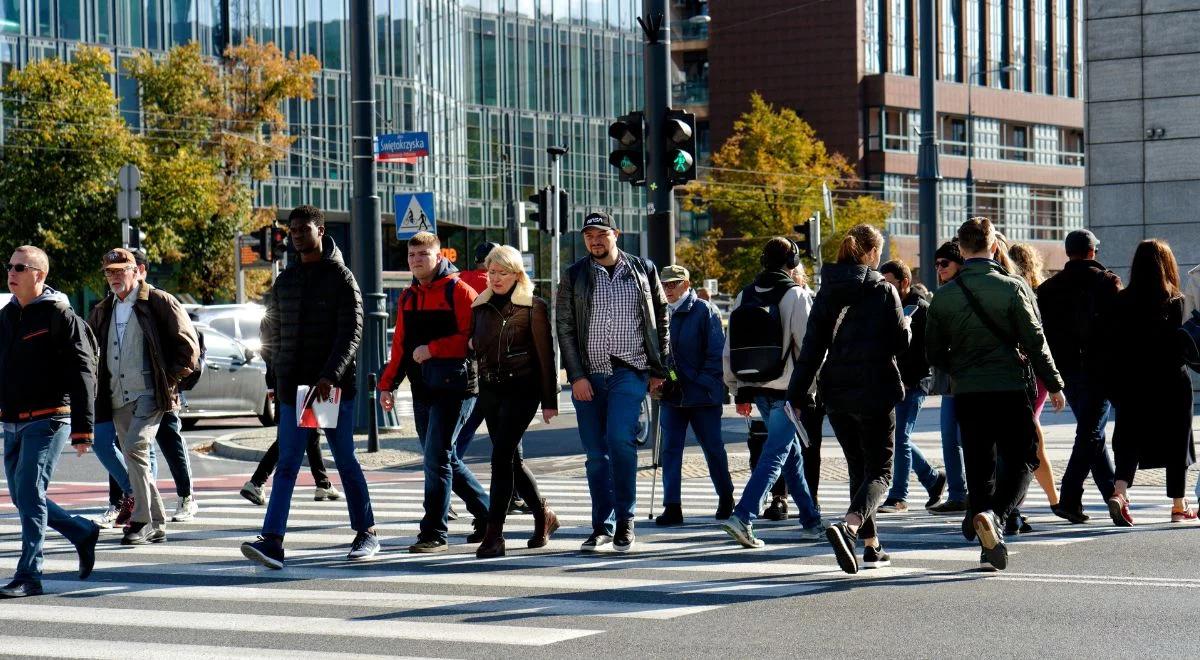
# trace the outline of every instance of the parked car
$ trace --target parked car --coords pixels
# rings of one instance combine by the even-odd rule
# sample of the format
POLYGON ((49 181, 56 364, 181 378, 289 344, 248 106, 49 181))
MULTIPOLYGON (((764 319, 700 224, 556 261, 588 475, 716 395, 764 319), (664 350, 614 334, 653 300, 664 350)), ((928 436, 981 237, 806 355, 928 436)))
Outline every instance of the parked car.
POLYGON ((183 429, 193 429, 200 419, 257 416, 262 426, 274 426, 278 420, 277 403, 267 394, 266 365, 254 350, 205 323, 193 322, 197 333, 202 334, 206 352, 204 370, 194 389, 182 393, 183 407, 180 413, 183 429))
POLYGON ((261 347, 260 324, 265 312, 265 306, 251 303, 249 304, 229 304, 202 306, 197 306, 187 310, 192 320, 207 324, 216 330, 234 339, 258 353, 261 347))

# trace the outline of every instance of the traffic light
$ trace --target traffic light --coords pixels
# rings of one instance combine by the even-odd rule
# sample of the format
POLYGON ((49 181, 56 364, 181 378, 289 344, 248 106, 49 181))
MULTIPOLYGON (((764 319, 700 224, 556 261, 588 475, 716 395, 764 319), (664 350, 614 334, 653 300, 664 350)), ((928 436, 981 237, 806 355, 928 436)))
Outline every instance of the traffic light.
POLYGON ((288 234, 285 229, 271 225, 270 230, 270 241, 272 260, 277 260, 285 256, 288 250, 288 234))
MULTIPOLYGON (((528 198, 533 207, 533 220, 540 231, 550 232, 552 225, 549 219, 552 187, 547 187, 539 190, 528 198)), ((558 190, 558 208, 559 232, 564 234, 567 230, 569 215, 569 194, 564 190, 558 190)))
POLYGON ((794 225, 793 230, 796 235, 795 242, 802 255, 813 257, 815 256, 814 247, 814 239, 815 235, 814 226, 819 221, 816 216, 812 216, 803 224, 794 225))
POLYGON ((670 186, 682 185, 696 178, 697 138, 696 139, 695 115, 685 111, 668 109, 663 126, 663 138, 665 142, 665 157, 664 164, 667 174, 667 180, 670 186))
POLYGON ((144 244, 146 237, 146 232, 140 229, 138 225, 130 223, 129 248, 131 251, 144 250, 145 248, 144 244))
POLYGON ((609 159, 610 164, 619 170, 620 181, 629 183, 634 186, 643 186, 646 182, 644 137, 645 127, 644 116, 641 111, 635 111, 620 117, 609 126, 609 136, 617 141, 617 145, 611 153, 609 159))
POLYGON ((272 261, 271 239, 272 231, 272 226, 268 225, 256 230, 252 235, 258 241, 257 248, 258 256, 263 260, 268 262, 272 261))

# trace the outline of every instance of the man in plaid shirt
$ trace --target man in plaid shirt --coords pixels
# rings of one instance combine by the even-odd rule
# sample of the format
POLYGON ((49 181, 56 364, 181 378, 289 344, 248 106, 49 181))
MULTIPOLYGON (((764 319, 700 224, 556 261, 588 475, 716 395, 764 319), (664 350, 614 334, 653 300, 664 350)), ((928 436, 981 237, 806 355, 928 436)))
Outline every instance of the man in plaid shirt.
POLYGON ((580 436, 587 457, 586 470, 592 502, 592 535, 582 544, 581 551, 592 551, 612 541, 615 551, 627 552, 633 547, 636 498, 636 440, 641 404, 649 390, 658 390, 667 374, 669 325, 667 301, 654 264, 623 252, 616 247, 618 232, 605 212, 593 212, 586 217, 582 233, 589 255, 572 264, 564 274, 557 295, 557 331, 563 363, 572 386, 572 399, 577 413, 580 436))

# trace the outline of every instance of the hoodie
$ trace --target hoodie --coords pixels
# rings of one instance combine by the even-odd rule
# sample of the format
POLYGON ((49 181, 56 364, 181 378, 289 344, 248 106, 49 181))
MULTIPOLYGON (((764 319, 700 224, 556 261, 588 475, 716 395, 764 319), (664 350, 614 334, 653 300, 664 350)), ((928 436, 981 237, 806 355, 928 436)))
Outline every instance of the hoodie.
POLYGON ((93 430, 96 383, 96 343, 85 322, 73 312, 66 296, 46 286, 40 295, 23 308, 15 297, 0 310, 0 420, 10 423, 27 422, 45 418, 71 415, 71 444, 90 444, 93 430))
POLYGON ((864 265, 837 263, 822 268, 822 286, 816 297, 795 373, 789 387, 788 399, 797 407, 805 402, 806 394, 819 370, 818 388, 827 411, 833 414, 844 413, 877 414, 891 410, 905 395, 896 358, 908 349, 912 334, 904 318, 898 293, 879 273, 864 265))
MULTIPOLYGON (((776 379, 765 383, 751 383, 737 379, 730 366, 730 345, 727 337, 723 352, 724 379, 737 403, 751 403, 756 396, 763 395, 776 398, 784 398, 794 369, 796 357, 805 337, 812 305, 812 299, 805 289, 796 285, 789 273, 782 270, 766 270, 759 273, 752 284, 757 293, 764 294, 774 290, 785 289, 779 303, 780 320, 785 330, 785 346, 780 359, 785 361, 783 373, 776 379)), ((730 311, 740 306, 743 293, 739 293, 730 311)))

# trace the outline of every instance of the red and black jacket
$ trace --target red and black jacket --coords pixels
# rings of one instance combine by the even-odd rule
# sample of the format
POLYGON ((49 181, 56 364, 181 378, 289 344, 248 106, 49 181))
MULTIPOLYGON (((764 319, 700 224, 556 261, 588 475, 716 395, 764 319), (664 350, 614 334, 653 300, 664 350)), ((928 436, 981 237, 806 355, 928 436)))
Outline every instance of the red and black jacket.
POLYGON ((424 384, 420 374, 420 368, 413 358, 413 351, 419 346, 428 345, 432 358, 467 358, 472 319, 471 305, 477 296, 475 290, 459 280, 458 271, 443 258, 433 279, 425 286, 416 281, 400 295, 396 325, 389 361, 379 381, 379 391, 393 391, 406 376, 415 390, 420 390, 424 384))

